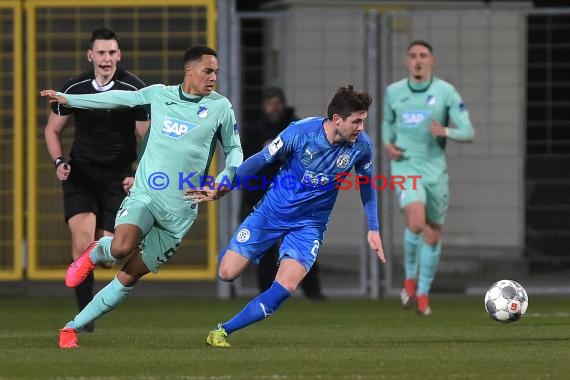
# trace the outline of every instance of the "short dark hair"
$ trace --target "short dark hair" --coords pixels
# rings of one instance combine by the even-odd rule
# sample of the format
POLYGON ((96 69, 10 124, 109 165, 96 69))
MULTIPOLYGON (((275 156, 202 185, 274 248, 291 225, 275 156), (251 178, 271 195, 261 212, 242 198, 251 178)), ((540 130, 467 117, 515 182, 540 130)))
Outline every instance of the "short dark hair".
POLYGON ((117 45, 119 42, 117 35, 111 30, 107 28, 103 27, 104 28, 99 28, 94 30, 92 33, 91 38, 89 44, 89 49, 92 49, 94 44, 95 40, 113 40, 117 41, 117 45))
POLYGON ((409 51, 413 46, 418 45, 422 46, 426 48, 432 53, 433 53, 433 49, 431 44, 423 40, 413 40, 408 46, 407 51, 409 51))
POLYGON ((367 111, 372 102, 372 98, 367 92, 356 92, 352 85, 346 85, 338 89, 328 106, 327 115, 328 119, 332 119, 333 115, 336 114, 340 115, 342 119, 345 119, 354 112, 367 111))
POLYGON ((203 45, 194 45, 187 49, 184 56, 183 64, 200 59, 204 55, 211 55, 217 58, 217 54, 215 50, 207 46, 203 45))
POLYGON ((286 99, 284 91, 281 88, 277 87, 269 87, 264 90, 262 98, 264 102, 265 101, 271 98, 279 98, 282 103, 286 105, 286 99))

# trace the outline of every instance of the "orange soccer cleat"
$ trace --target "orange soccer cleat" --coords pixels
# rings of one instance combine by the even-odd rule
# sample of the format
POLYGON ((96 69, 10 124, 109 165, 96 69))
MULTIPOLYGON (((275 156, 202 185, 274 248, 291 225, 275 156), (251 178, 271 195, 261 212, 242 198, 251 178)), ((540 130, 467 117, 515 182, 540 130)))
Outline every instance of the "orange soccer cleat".
POLYGON ((66 286, 72 288, 76 287, 82 283, 95 266, 90 258, 90 254, 97 244, 97 242, 94 242, 83 252, 81 256, 72 263, 68 268, 66 273, 65 282, 66 286))
POLYGON ((417 313, 424 316, 428 316, 432 313, 429 302, 429 297, 426 293, 422 295, 418 295, 417 298, 417 313))
POLYGON ((59 347, 62 349, 67 349, 78 348, 79 346, 77 342, 77 335, 76 331, 72 328, 63 328, 59 330, 59 347))

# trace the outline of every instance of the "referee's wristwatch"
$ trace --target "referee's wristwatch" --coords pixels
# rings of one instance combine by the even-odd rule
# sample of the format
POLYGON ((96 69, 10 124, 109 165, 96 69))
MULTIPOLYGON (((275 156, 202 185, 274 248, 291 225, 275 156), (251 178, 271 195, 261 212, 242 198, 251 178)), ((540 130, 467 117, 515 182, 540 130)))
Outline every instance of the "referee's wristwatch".
POLYGON ((61 156, 59 157, 57 157, 54 161, 55 168, 57 169, 60 165, 68 163, 65 157, 61 156))

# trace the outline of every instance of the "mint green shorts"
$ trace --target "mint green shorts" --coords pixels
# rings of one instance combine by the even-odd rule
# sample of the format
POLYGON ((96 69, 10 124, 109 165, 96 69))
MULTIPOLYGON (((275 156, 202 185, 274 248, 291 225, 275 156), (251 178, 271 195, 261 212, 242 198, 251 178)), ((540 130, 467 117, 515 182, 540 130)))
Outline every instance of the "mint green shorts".
POLYGON ((115 228, 122 224, 132 224, 137 226, 142 230, 143 236, 140 246, 142 253, 142 257, 145 264, 151 272, 156 273, 161 265, 166 263, 174 254, 178 248, 183 237, 187 234, 191 227, 197 216, 195 211, 193 217, 182 217, 168 213, 156 205, 152 198, 143 193, 131 194, 124 199, 119 210, 118 210, 115 222, 115 228))
POLYGON ((410 186, 405 186, 406 190, 402 190, 398 185, 396 188, 399 204, 402 209, 411 203, 416 202, 420 202, 425 205, 426 217, 429 221, 440 225, 444 224, 449 204, 449 185, 447 174, 440 178, 439 182, 426 183, 419 179, 415 190, 410 186))

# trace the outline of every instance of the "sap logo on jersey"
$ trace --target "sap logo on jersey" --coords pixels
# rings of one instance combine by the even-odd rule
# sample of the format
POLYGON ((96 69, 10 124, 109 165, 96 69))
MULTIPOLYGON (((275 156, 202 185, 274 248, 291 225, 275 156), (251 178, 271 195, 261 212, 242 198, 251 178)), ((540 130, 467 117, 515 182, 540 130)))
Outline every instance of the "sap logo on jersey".
POLYGON ((419 126, 428 116, 430 113, 430 111, 418 110, 419 111, 415 111, 405 112, 402 116, 402 118, 403 124, 409 128, 415 128, 419 126))
POLYGON ((199 125, 192 123, 186 121, 173 118, 166 116, 165 117, 162 124, 161 134, 169 136, 169 137, 178 138, 184 135, 193 129, 197 128, 199 125))

